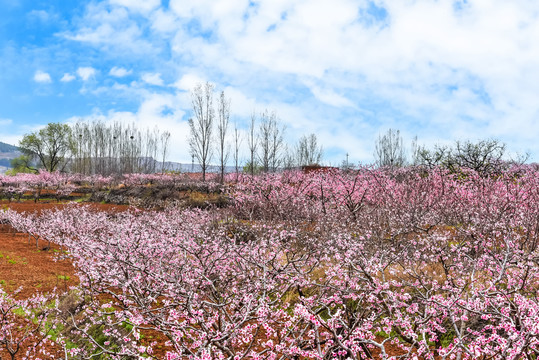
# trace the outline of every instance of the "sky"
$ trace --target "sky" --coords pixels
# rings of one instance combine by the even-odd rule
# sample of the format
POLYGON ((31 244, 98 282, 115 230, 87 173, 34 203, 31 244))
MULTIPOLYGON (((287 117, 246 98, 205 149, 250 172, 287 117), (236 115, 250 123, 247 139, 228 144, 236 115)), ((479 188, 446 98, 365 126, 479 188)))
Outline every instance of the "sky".
POLYGON ((324 163, 338 166, 348 155, 349 163, 372 163, 376 138, 390 129, 400 129, 406 146, 416 137, 420 145, 450 144, 457 140, 497 139, 505 143, 512 154, 529 152, 531 161, 539 161, 539 1, 528 0, 175 0, 0 0, 0 141, 16 145, 22 136, 52 122, 98 121, 134 123, 141 129, 154 127, 171 132, 170 160, 190 163, 188 119, 191 115, 190 91, 199 83, 210 82, 231 100, 231 120, 243 131, 247 131, 250 115, 273 110, 285 127, 285 141, 292 145, 303 135, 314 133, 324 148, 324 163))

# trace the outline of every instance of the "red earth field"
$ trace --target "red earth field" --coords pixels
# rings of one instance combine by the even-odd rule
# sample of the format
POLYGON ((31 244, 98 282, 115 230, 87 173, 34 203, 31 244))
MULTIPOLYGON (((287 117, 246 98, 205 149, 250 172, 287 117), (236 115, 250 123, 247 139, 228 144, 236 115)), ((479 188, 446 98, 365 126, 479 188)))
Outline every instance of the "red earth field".
MULTIPOLYGON (((18 290, 16 297, 20 299, 26 298, 36 293, 48 293, 56 289, 61 292, 68 290, 70 286, 77 285, 78 281, 72 264, 67 260, 56 261, 56 254, 60 251, 54 244, 49 248, 48 242, 40 239, 37 245, 35 239, 30 240, 27 234, 13 232, 12 228, 7 225, 0 225, 0 283, 5 291, 12 294, 18 290)), ((0 208, 8 208, 22 212, 39 212, 45 209, 59 208, 65 205, 57 203, 46 203, 27 201, 18 203, 14 202, 0 201, 0 208)), ((92 204, 96 210, 115 212, 124 211, 129 207, 105 204, 92 204)), ((49 351, 61 358, 65 357, 61 348, 55 349, 48 347, 49 351)), ((9 358, 7 353, 0 352, 0 359, 9 358)), ((23 348, 17 353, 23 355, 27 350, 23 348)))

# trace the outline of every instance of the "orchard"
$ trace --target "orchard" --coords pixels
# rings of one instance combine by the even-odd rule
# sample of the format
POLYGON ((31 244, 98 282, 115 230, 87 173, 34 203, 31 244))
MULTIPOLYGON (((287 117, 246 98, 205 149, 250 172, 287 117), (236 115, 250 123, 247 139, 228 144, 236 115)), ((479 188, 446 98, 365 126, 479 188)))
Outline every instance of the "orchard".
MULTIPOLYGON (((159 211, 135 209, 113 213, 74 203, 37 213, 15 212, 7 206, 0 214, 0 221, 32 239, 42 239, 61 249, 54 254, 57 261, 72 261, 80 284, 67 289, 22 300, 4 291, 0 292, 0 345, 4 349, 33 340, 26 353, 16 353, 22 358, 50 358, 41 345, 53 341, 67 359, 351 359, 537 359, 539 352, 539 173, 529 166, 521 166, 487 177, 470 170, 452 172, 439 168, 376 169, 367 167, 352 171, 330 170, 310 173, 292 172, 256 176, 230 175, 225 185, 212 184, 209 190, 223 192, 230 199, 227 206, 204 208, 169 207, 159 211), (76 299, 77 306, 67 308, 61 304, 66 295, 76 299)), ((110 186, 111 179, 82 177, 75 179, 52 173, 38 175, 0 178, 4 197, 16 201, 17 195, 46 188, 67 193, 86 183, 96 187, 110 186)), ((118 181, 133 186, 178 185, 182 181, 170 175, 132 175, 118 181)))

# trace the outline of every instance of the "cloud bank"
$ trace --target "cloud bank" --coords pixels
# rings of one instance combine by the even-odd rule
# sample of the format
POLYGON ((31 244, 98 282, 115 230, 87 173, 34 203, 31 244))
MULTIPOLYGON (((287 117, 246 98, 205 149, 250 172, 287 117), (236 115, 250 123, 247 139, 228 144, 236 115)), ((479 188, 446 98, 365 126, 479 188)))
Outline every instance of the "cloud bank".
MULTIPOLYGON (((251 113, 274 109, 287 128, 287 140, 292 143, 304 134, 315 133, 325 148, 328 162, 338 165, 348 153, 351 161, 372 162, 375 138, 389 128, 400 129, 408 143, 416 134, 420 143, 430 145, 462 139, 498 138, 515 151, 530 151, 536 161, 539 151, 535 138, 539 130, 537 95, 539 91, 539 44, 535 40, 539 34, 539 4, 528 0, 503 1, 463 0, 422 0, 400 1, 378 0, 314 0, 304 1, 260 0, 187 1, 183 0, 158 1, 109 0, 87 2, 75 16, 65 19, 67 25, 53 34, 68 49, 82 49, 88 56, 77 58, 68 51, 70 70, 60 79, 67 87, 76 74, 83 83, 79 95, 89 104, 84 112, 71 115, 80 117, 129 118, 142 124, 170 126, 178 148, 187 148, 186 122, 190 115, 189 90, 199 82, 209 81, 230 97, 233 120, 245 130, 251 113)), ((33 78, 36 83, 52 83, 51 75, 37 69, 33 78)), ((178 150, 175 156, 182 161, 190 160, 186 150, 178 150)), ((52 62, 41 65, 52 70, 52 62)))

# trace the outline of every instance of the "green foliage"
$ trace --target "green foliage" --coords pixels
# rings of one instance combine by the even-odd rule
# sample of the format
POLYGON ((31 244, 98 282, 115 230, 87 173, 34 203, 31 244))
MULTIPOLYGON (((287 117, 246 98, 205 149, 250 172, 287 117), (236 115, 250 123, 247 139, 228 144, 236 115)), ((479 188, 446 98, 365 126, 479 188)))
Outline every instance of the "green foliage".
POLYGON ((255 162, 254 165, 251 165, 251 162, 247 162, 243 168, 243 171, 244 173, 257 175, 262 173, 264 169, 262 168, 264 167, 255 162))
POLYGON ((131 332, 133 330, 134 326, 133 324, 127 321, 123 321, 120 326, 127 330, 129 332, 131 332))
POLYGON ((12 311, 15 315, 22 317, 25 317, 26 315, 26 311, 21 307, 15 307, 17 308, 13 308, 12 311))
POLYGON ((27 155, 22 155, 18 157, 11 160, 10 163, 12 168, 5 173, 8 175, 15 175, 19 173, 36 173, 38 172, 32 163, 31 157, 27 155))
POLYGON ((19 146, 24 155, 37 159, 42 167, 46 170, 52 172, 60 170, 61 172, 66 167, 69 158, 74 151, 75 145, 70 126, 66 124, 54 123, 49 123, 44 129, 28 134, 24 135, 23 139, 19 142, 19 146))
POLYGON ((164 173, 162 174, 169 175, 181 175, 181 171, 179 170, 166 170, 162 172, 164 173))

